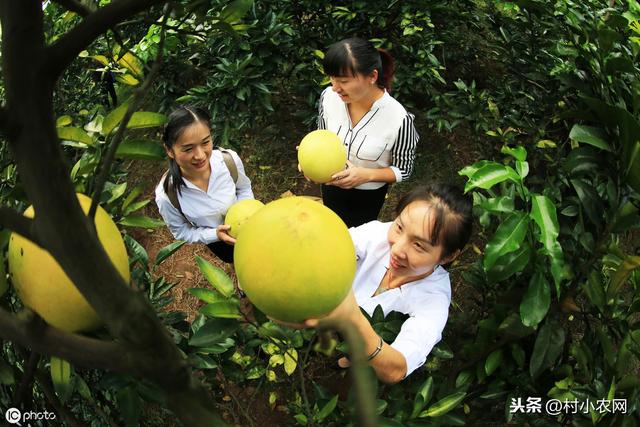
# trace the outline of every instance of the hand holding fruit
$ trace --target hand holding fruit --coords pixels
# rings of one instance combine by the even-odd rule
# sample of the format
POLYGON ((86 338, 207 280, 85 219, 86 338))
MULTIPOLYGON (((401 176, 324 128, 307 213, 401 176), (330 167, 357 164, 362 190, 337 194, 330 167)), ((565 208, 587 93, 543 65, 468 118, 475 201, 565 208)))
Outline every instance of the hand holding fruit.
POLYGON ((357 167, 347 160, 347 168, 343 171, 338 172, 333 175, 327 185, 333 185, 343 189, 350 189, 370 181, 369 172, 366 168, 357 167))
POLYGON ((236 239, 230 236, 229 233, 231 226, 229 225, 222 224, 216 227, 216 234, 219 240, 223 242, 231 245, 235 245, 236 239))

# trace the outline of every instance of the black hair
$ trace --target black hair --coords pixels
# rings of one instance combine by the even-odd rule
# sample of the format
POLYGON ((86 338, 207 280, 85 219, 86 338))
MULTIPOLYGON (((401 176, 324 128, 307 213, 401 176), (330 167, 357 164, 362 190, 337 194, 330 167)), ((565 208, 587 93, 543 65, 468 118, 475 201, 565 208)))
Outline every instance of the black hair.
MULTIPOLYGON (((169 115, 168 120, 164 128, 162 140, 165 147, 168 150, 172 148, 186 128, 197 122, 201 122, 210 127, 211 118, 208 112, 200 107, 186 106, 180 106, 169 115)), ((176 191, 180 192, 184 183, 180 169, 175 160, 169 157, 169 176, 165 179, 171 179, 176 191)))
POLYGON ((415 188, 401 198, 396 207, 395 212, 397 216, 411 203, 417 201, 423 201, 431 204, 434 221, 430 236, 433 246, 442 245, 441 259, 446 259, 457 251, 462 250, 469 240, 472 230, 473 215, 472 211, 473 205, 472 198, 468 195, 464 195, 463 191, 457 187, 449 184, 435 183, 415 188))
POLYGON ((323 68, 325 73, 329 76, 350 76, 354 77, 358 74, 367 75, 371 74, 376 69, 378 73, 378 78, 376 84, 381 88, 386 88, 390 93, 391 89, 391 84, 395 71, 395 62, 392 56, 384 49, 376 49, 370 41, 355 37, 342 40, 331 45, 325 54, 323 61, 323 68))

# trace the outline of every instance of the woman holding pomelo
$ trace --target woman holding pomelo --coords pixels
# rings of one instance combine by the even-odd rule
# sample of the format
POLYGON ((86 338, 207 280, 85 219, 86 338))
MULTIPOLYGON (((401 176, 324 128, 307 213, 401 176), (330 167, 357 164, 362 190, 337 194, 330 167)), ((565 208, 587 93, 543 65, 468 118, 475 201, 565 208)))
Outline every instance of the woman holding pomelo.
MULTIPOLYGON (((349 230, 356 249, 357 267, 352 290, 341 304, 323 319, 308 319, 303 325, 316 328, 324 319, 332 319, 343 324, 352 325, 363 337, 368 361, 382 381, 392 383, 400 381, 424 363, 433 346, 439 342, 447 320, 451 294, 449 274, 442 266, 450 263, 459 256, 470 236, 472 223, 472 201, 456 188, 448 185, 430 185, 416 188, 401 199, 396 208, 396 217, 394 221, 385 223, 374 221, 349 230), (395 311, 409 315, 393 343, 385 343, 377 334, 360 309, 371 315, 379 304, 386 314, 395 311)), ((348 359, 342 358, 338 363, 343 367, 348 366, 348 359)))
POLYGON ((332 175, 332 180, 322 186, 323 202, 341 217, 349 227, 357 226, 376 219, 384 202, 389 184, 407 179, 412 173, 416 144, 420 138, 413 124, 414 116, 406 111, 402 105, 389 94, 394 73, 394 60, 388 52, 376 49, 369 41, 357 38, 343 40, 329 47, 323 60, 324 72, 330 77, 331 85, 322 92, 319 105, 318 128, 330 130, 339 136, 347 153, 347 168, 332 175))

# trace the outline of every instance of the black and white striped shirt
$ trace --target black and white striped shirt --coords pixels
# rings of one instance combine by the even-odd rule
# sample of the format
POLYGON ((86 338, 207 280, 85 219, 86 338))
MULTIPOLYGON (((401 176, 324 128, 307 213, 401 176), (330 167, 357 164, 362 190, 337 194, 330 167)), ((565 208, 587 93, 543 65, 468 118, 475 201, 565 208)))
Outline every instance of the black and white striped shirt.
MULTIPOLYGON (((416 146, 419 140, 419 136, 413 124, 414 116, 406 111, 403 106, 386 92, 381 98, 375 101, 372 107, 353 128, 346 105, 329 86, 322 93, 319 104, 318 128, 330 130, 336 133, 343 142, 348 154, 348 158, 356 167, 379 168, 391 167, 396 177, 396 182, 408 179, 412 172, 414 163, 416 146)), ((376 189, 381 187, 385 184, 381 182, 368 182, 357 187, 359 189, 376 189)))

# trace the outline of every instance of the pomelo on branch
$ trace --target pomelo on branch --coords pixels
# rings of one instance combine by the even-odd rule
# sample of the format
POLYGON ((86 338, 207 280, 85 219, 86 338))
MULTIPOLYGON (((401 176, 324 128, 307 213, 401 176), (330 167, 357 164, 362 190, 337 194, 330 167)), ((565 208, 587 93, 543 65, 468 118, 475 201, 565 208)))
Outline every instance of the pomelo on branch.
POLYGON ((244 199, 235 203, 229 208, 225 217, 225 224, 232 226, 228 232, 228 233, 232 238, 237 238, 241 227, 249 218, 264 206, 264 203, 258 200, 252 199, 244 199))
MULTIPOLYGON (((27 239, 13 232, 10 239, 8 250, 8 264, 13 285, 23 303, 37 313, 51 325, 60 329, 71 332, 89 331, 98 328, 102 323, 97 314, 80 293, 53 257, 46 251, 27 239)), ((129 282, 130 276, 127 252, 119 230, 107 212, 99 206, 95 215, 95 224, 99 240, 125 282, 129 282)), ((82 209, 87 215, 92 201, 87 195, 77 194, 82 209)), ((23 214, 32 219, 35 213, 32 205, 23 214)), ((92 262, 82 259, 77 262, 92 262)))
POLYGON ((344 170, 347 158, 345 149, 342 142, 334 132, 327 130, 316 130, 307 134, 302 140, 298 148, 298 161, 301 169, 304 175, 316 183, 325 183, 331 181, 331 176, 340 171, 344 170))
POLYGON ((234 265, 239 284, 253 304, 265 313, 275 319, 288 322, 300 322, 306 319, 320 317, 328 313, 344 300, 352 285, 356 267, 355 250, 351 237, 345 224, 333 211, 321 204, 307 198, 293 196, 276 200, 267 204, 245 223, 234 248, 234 265))

